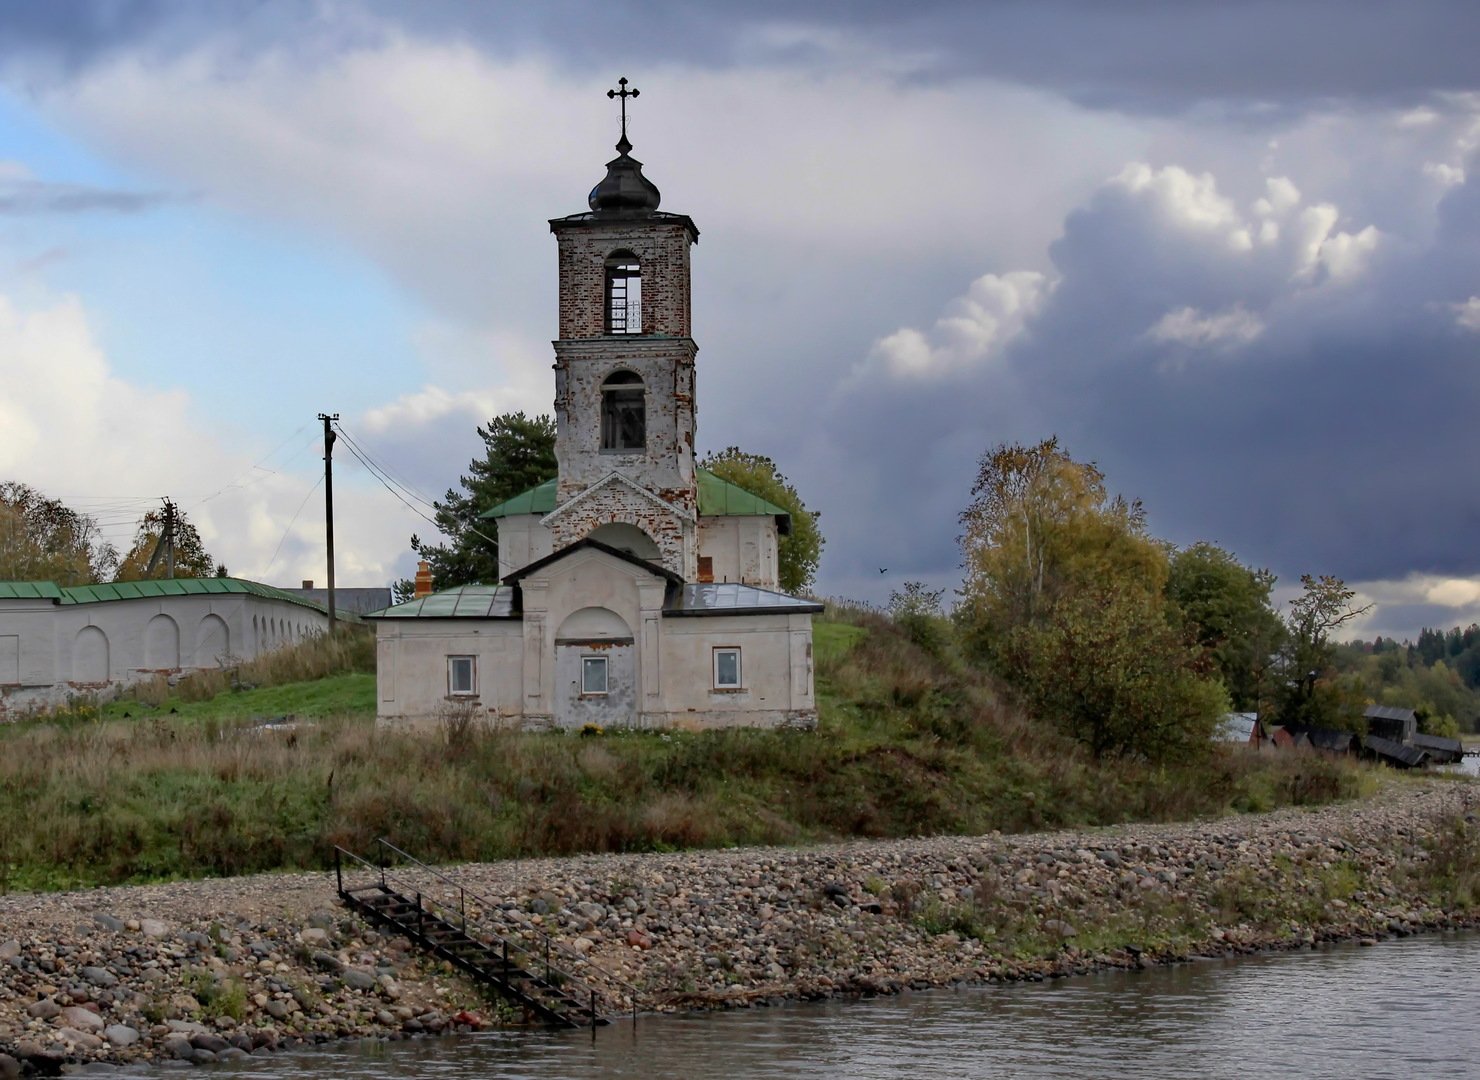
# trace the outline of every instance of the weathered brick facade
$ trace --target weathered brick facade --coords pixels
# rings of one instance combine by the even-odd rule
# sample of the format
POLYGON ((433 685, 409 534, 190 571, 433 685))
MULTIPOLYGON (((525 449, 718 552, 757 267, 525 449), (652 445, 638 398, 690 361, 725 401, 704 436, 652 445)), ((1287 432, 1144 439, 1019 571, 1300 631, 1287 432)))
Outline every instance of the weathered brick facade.
POLYGON ((698 234, 688 217, 654 213, 607 219, 588 214, 551 221, 559 249, 560 338, 555 343, 558 502, 563 505, 615 472, 670 506, 669 511, 627 489, 613 488, 571 514, 551 521, 557 547, 579 539, 601 524, 623 522, 641 528, 657 543, 665 566, 691 580, 696 574, 695 528, 697 496, 694 454, 696 345, 691 336, 690 247, 698 234), (640 377, 644 404, 645 439, 639 449, 602 449, 603 384, 618 371, 640 377), (631 253, 640 267, 641 333, 607 333, 607 261, 616 252, 631 253))

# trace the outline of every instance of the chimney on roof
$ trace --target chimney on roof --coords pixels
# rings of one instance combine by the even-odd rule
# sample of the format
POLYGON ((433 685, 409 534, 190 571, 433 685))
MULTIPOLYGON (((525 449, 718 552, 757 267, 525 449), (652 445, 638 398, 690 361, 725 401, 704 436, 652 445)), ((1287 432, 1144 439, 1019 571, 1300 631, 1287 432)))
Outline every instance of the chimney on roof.
POLYGON ((428 562, 422 559, 419 563, 415 578, 414 598, 421 598, 429 595, 433 592, 431 568, 428 562))
POLYGON ((300 587, 304 590, 310 590, 314 588, 314 583, 312 579, 303 579, 300 587))

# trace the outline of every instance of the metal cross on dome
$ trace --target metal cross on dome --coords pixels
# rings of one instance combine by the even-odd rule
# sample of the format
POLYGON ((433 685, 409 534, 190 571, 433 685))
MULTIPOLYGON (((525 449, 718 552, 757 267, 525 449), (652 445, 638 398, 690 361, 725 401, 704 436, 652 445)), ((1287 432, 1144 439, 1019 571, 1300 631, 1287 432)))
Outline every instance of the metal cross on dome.
POLYGON ((607 90, 608 98, 621 98, 621 143, 628 143, 626 128, 626 110, 627 98, 634 98, 640 95, 640 91, 636 89, 627 89, 628 81, 625 76, 618 79, 620 90, 607 90))

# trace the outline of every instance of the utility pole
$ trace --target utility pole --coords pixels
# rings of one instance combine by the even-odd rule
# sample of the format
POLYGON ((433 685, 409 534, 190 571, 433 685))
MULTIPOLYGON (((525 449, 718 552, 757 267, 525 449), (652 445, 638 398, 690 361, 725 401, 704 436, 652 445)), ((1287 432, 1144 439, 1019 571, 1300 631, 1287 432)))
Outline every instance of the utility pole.
POLYGON ((163 532, 166 554, 166 578, 174 579, 175 565, 175 505, 167 497, 164 501, 164 521, 163 532))
POLYGON ((332 449, 338 435, 331 430, 331 423, 339 419, 339 414, 320 414, 318 418, 323 424, 324 440, 326 515, 327 579, 328 584, 327 593, 328 621, 329 632, 332 637, 336 629, 334 538, 333 494, 332 483, 332 449))
POLYGON ((174 536, 176 524, 175 516, 176 506, 166 497, 163 501, 163 516, 160 534, 143 574, 146 579, 152 579, 162 553, 166 556, 167 578, 174 578, 175 546, 174 536))

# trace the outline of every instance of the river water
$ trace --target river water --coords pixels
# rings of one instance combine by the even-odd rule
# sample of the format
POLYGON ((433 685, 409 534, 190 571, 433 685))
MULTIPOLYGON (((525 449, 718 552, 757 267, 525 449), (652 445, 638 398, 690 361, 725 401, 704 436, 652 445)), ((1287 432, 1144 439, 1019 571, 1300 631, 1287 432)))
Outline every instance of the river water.
MULTIPOLYGON (((1420 937, 1299 953, 1204 961, 1140 972, 1115 972, 1035 983, 925 992, 863 1001, 802 1004, 682 1017, 640 1017, 592 1032, 502 1032, 385 1044, 363 1044, 281 1054, 210 1067, 210 1076, 258 1080, 362 1080, 391 1077, 419 1080, 669 1080, 808 1078, 1082 1077, 1231 1078, 1238 1077, 1423 1078, 1480 1076, 1480 1041, 1475 1014, 1480 998, 1480 932, 1420 937)), ((139 1067, 112 1074, 158 1078, 164 1069, 139 1067)))

